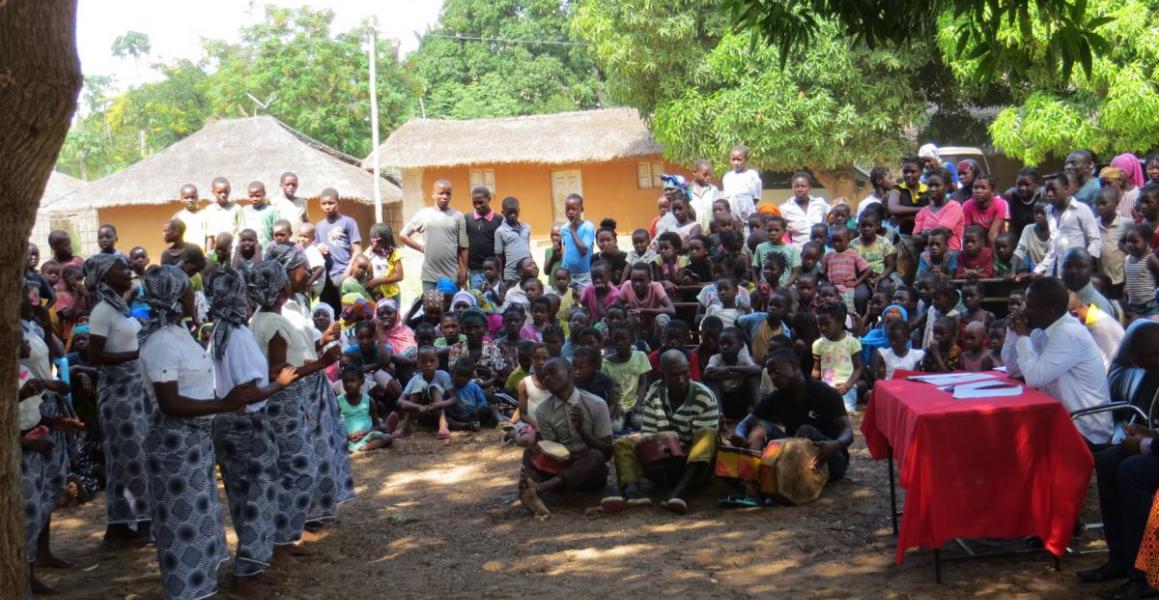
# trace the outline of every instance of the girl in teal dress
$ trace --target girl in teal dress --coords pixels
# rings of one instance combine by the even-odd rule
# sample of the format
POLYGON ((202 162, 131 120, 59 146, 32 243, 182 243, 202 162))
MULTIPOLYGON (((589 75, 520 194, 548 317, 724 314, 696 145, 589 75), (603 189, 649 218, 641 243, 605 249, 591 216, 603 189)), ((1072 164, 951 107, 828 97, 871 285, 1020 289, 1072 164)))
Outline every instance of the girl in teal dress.
POLYGON ((356 452, 373 450, 391 445, 393 438, 381 430, 373 404, 368 396, 362 392, 364 377, 361 367, 356 364, 351 364, 342 369, 342 377, 344 393, 337 398, 345 429, 349 452, 356 452))

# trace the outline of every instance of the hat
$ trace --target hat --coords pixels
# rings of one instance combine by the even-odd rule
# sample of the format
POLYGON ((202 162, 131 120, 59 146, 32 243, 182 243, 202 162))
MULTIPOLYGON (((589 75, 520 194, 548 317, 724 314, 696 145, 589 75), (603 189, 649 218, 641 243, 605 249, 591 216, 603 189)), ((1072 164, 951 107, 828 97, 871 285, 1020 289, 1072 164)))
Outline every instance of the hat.
POLYGON ((932 143, 927 143, 919 148, 918 155, 921 158, 932 158, 936 160, 940 160, 939 152, 937 146, 932 143))
POLYGON ((684 189, 688 187, 688 181, 681 175, 661 174, 660 179, 663 184, 664 189, 684 189))
POLYGON ((443 277, 438 280, 435 287, 441 292, 445 294, 455 294, 458 290, 458 286, 455 281, 447 277, 443 277))

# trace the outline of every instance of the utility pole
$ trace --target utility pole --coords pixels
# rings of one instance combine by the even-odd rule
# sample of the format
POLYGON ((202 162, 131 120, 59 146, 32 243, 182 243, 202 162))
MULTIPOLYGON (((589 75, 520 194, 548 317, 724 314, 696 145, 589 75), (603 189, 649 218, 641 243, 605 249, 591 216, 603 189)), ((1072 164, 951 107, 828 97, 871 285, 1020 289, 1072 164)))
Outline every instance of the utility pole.
POLYGON ((376 222, 383 222, 383 210, 380 186, 379 141, 379 125, 377 95, 376 57, 377 51, 377 18, 373 14, 369 21, 369 35, 370 39, 369 56, 369 72, 372 139, 372 152, 371 156, 373 177, 373 190, 376 222))

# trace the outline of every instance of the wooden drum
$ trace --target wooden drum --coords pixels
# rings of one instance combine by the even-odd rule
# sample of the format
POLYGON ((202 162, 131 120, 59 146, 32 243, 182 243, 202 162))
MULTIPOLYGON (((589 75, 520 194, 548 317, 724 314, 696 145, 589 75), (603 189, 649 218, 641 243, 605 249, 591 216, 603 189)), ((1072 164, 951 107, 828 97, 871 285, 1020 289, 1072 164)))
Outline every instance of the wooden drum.
POLYGON ((540 440, 534 450, 531 463, 539 471, 553 475, 561 473, 570 460, 570 451, 562 444, 546 440, 540 440))
POLYGON ((808 503, 817 499, 829 478, 828 466, 825 462, 817 469, 812 468, 812 461, 820 453, 817 447, 810 439, 800 438, 787 438, 770 442, 764 450, 760 459, 758 481, 761 492, 782 502, 796 505, 808 503))
POLYGON ((644 467, 661 466, 670 462, 683 461, 686 457, 685 453, 678 436, 675 432, 660 432, 644 435, 635 447, 637 458, 644 467))
POLYGON ((730 446, 722 446, 717 448, 714 475, 719 478, 723 478, 747 482, 757 482, 761 460, 761 453, 750 449, 730 446))

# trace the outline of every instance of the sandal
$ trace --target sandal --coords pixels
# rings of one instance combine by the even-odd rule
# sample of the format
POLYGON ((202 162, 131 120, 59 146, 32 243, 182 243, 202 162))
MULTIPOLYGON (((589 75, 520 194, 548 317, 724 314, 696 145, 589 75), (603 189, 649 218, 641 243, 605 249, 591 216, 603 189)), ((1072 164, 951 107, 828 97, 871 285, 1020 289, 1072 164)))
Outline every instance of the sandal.
POLYGON ((688 509, 686 501, 678 497, 674 497, 662 502, 661 506, 674 513, 680 515, 686 514, 688 509))
POLYGON ((611 496, 601 499, 600 506, 603 512, 607 514, 613 514, 621 512, 629 508, 630 502, 621 496, 611 496))

